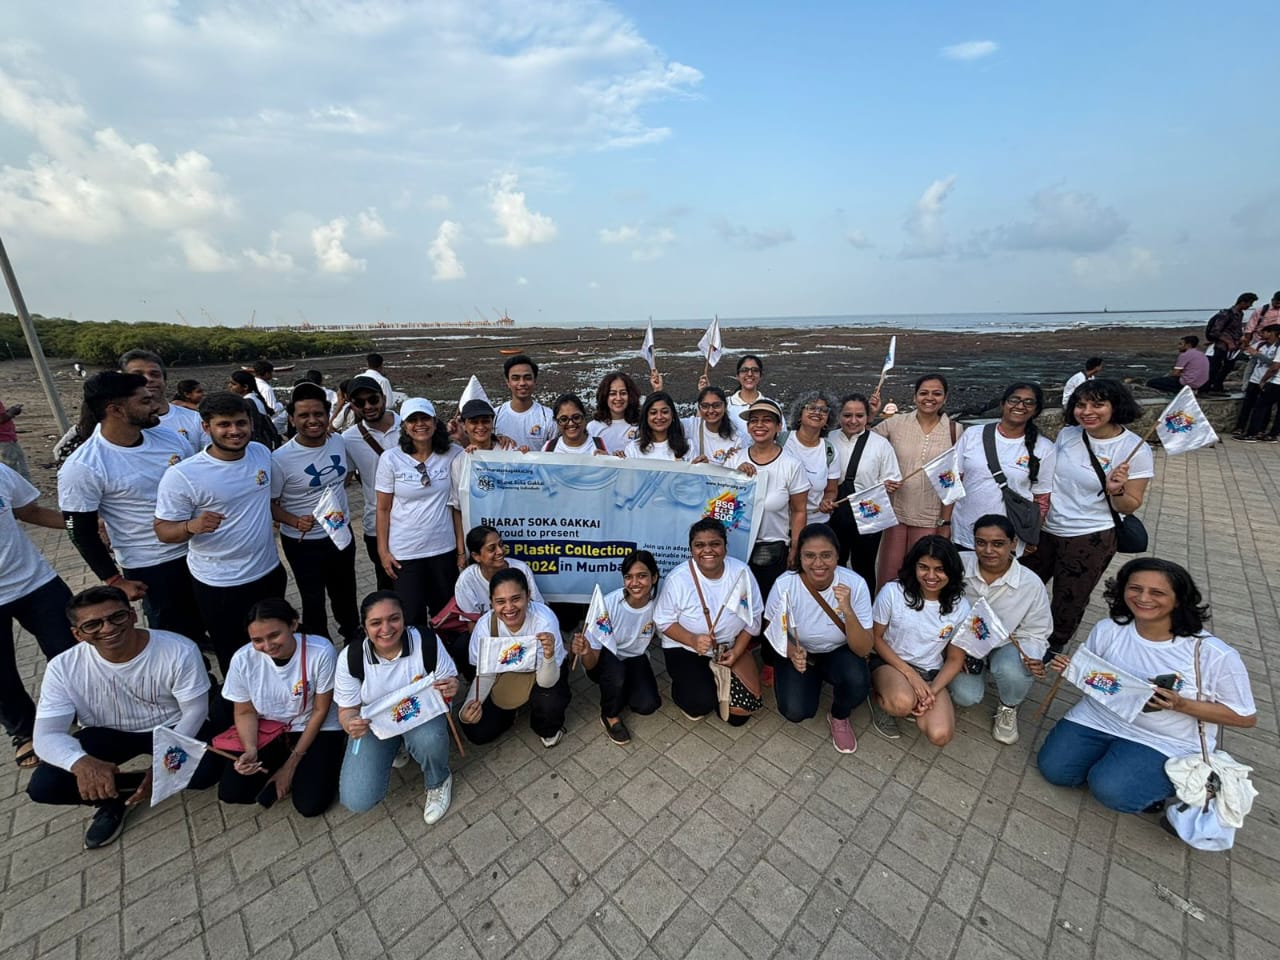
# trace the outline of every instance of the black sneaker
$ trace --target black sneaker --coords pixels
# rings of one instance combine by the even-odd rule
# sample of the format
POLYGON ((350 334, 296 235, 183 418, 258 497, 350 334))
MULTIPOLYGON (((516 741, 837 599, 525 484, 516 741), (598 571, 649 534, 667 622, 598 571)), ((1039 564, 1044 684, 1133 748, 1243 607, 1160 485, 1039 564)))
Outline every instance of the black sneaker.
POLYGON ((119 800, 110 800, 98 808, 84 836, 84 848, 88 850, 97 849, 113 843, 123 831, 128 808, 119 800))
POLYGON ((1256 443, 1261 441, 1261 437, 1256 435, 1251 435, 1240 438, 1241 442, 1250 443, 1256 443))
POLYGON ((609 739, 613 743, 620 746, 624 746, 630 744, 631 740, 628 729, 620 719, 611 723, 606 719, 602 717, 601 722, 605 729, 609 739))

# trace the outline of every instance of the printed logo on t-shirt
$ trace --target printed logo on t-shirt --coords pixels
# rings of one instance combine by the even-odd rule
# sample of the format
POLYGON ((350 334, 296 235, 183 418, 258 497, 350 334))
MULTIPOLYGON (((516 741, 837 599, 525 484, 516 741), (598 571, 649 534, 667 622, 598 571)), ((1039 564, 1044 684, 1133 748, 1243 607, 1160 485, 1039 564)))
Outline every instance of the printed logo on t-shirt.
POLYGON ((172 454, 167 463, 167 466, 172 466, 180 462, 181 462, 181 457, 176 454, 172 454))
POLYGON ((1030 454, 1024 453, 1015 460, 1014 465, 1016 468, 1028 469, 1030 461, 1030 454))
POLYGON ((539 424, 534 424, 530 426, 528 431, 530 436, 535 437, 540 435, 542 431, 542 426, 539 424))
POLYGON ((1100 454, 1095 454, 1096 458, 1104 473, 1108 472, 1113 458, 1100 454))
POLYGON ((956 625, 948 623, 941 628, 938 633, 938 639, 944 641, 949 641, 956 631, 956 625))
POLYGON ((0 512, 6 508, 6 502, 3 497, 0 497, 0 512))
POLYGON ((630 427, 626 432, 625 437, 627 440, 631 440, 638 439, 638 427, 630 427))
POLYGON ((257 486, 262 486, 268 483, 269 478, 267 473, 264 469, 259 469, 256 474, 255 478, 257 486))
POLYGON ((185 439, 189 439, 189 435, 186 428, 179 427, 176 432, 185 439))
POLYGON ((293 687, 290 695, 294 698, 299 698, 303 695, 304 687, 304 682, 301 678, 293 687))
POLYGON ((305 467, 303 472, 311 476, 310 487, 318 487, 322 485, 324 476, 334 472, 340 478, 348 471, 342 463, 342 459, 339 455, 330 454, 331 463, 321 468, 314 464, 309 464, 305 467))

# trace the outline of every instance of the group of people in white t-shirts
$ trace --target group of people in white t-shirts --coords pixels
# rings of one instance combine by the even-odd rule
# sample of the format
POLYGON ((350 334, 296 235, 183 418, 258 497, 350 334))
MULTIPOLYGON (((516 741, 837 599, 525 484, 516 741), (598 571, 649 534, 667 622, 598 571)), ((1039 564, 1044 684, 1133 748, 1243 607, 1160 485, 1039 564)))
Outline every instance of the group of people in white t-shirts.
MULTIPOLYGON (((990 677, 997 691, 991 734, 1001 744, 1018 740, 1017 709, 1047 665, 1065 668, 1066 647, 1115 548, 1115 517, 1138 509, 1154 467, 1150 450, 1127 428, 1138 408, 1123 384, 1095 377, 1074 387, 1056 444, 1037 433, 1041 388, 1023 381, 1006 388, 998 422, 966 430, 945 415, 946 378, 932 373, 915 382, 913 410, 883 419, 879 395, 804 393, 789 416, 760 390, 765 366, 755 354, 739 359, 735 393, 700 381, 693 416, 684 417, 655 370, 646 397, 625 372, 606 374, 590 403, 569 392, 545 407, 536 400, 537 363, 519 354, 503 366, 511 399, 497 405, 473 395, 448 422, 425 397, 390 408, 390 387, 369 370, 342 385, 349 425, 335 431, 335 399, 318 384, 298 383, 283 408, 288 439, 273 451, 253 441, 250 401, 238 393, 208 392, 194 411, 165 399, 166 370, 158 355, 132 350, 115 370, 85 381, 85 407, 97 425, 59 471, 59 512, 39 507, 30 485, 1 468, 0 626, 14 618, 35 633, 51 662, 37 708, 8 669, 0 670, 0 705, 20 766, 37 766, 29 791, 38 802, 95 804, 85 846, 110 844, 152 784, 117 767, 149 749, 153 726, 236 743, 231 762, 207 752, 192 785, 217 785, 224 802, 270 804, 287 795, 301 815, 319 815, 337 798, 352 810, 369 810, 386 795, 391 767, 415 760, 423 771, 426 822, 436 823, 451 806, 450 735, 489 744, 514 727, 522 711, 546 748, 564 737, 572 667, 580 660, 599 689, 604 735, 622 747, 632 738, 623 713, 652 714, 663 699, 648 652, 659 641, 675 706, 693 722, 713 713, 738 726, 763 707, 768 686, 788 722, 816 717, 826 683, 833 688, 826 720, 835 750, 854 753, 853 709, 868 701, 875 730, 893 740, 907 719, 941 747, 955 735, 955 707, 981 703, 990 677), (708 518, 689 530, 689 557, 664 575, 646 550, 629 553, 606 592, 609 631, 577 626, 581 611, 546 605, 532 570, 507 554, 498 529, 461 529, 460 461, 471 452, 498 448, 571 455, 669 459, 738 470, 760 480, 761 531, 746 561, 727 556, 724 526, 708 518), (73 597, 18 529, 17 520, 65 527, 101 586, 73 597), (339 548, 325 521, 352 515, 346 489, 358 478, 365 496, 361 530, 380 588, 357 605, 354 540, 339 548), (883 482, 901 522, 883 535, 862 533, 847 498, 883 482), (967 496, 944 506, 916 468, 955 445, 967 496), (997 615, 1009 639, 978 658, 953 643, 977 609, 997 615), (530 664, 527 671, 493 673, 494 656, 530 664), (202 647, 216 657, 222 688, 212 687, 202 647), (303 609, 284 602, 289 566, 303 609), (141 600, 150 629, 138 628, 134 602, 141 600)), ((1081 705, 1054 728, 1039 764, 1053 783, 1084 784, 1115 809, 1140 810, 1173 792, 1155 760, 1192 743, 1196 719, 1250 726, 1255 712, 1240 657, 1207 633, 1198 591, 1180 566, 1146 558, 1129 562, 1107 587, 1112 616, 1092 630, 1085 647, 1127 670, 1177 674, 1151 698, 1152 712, 1124 725, 1081 705), (1186 649, 1205 652, 1198 689, 1191 691, 1186 649)))

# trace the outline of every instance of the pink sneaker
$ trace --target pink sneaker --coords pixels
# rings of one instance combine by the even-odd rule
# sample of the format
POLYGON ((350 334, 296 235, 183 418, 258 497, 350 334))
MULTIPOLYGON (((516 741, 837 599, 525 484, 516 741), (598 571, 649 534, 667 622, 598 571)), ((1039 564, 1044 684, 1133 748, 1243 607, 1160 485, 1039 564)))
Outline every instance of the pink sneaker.
POLYGON ((775 669, 771 666, 765 665, 761 667, 760 676, 762 686, 767 687, 774 687, 775 669))
POLYGON ((848 718, 840 720, 834 718, 828 713, 828 720, 833 744, 836 750, 843 754, 852 754, 856 752, 857 746, 857 740, 849 722, 848 718))

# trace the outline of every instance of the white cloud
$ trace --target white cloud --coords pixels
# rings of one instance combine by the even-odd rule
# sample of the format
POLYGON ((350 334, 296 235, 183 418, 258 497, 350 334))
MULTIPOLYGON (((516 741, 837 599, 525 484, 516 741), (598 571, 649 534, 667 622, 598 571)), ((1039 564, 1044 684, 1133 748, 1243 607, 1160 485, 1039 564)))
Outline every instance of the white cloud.
POLYGON ((1031 199, 1033 214, 1031 219, 1002 226, 991 232, 990 239, 995 246, 1016 250, 1058 250, 1076 253, 1091 253, 1107 249, 1128 230, 1128 222, 1112 208, 1103 206, 1095 195, 1051 187, 1038 191, 1031 199))
POLYGON ((1124 250, 1092 255, 1075 257, 1071 262, 1072 273, 1082 284, 1093 287, 1115 287, 1133 283, 1145 284, 1158 278, 1162 272, 1162 265, 1155 253, 1147 248, 1134 246, 1124 250))
POLYGON ((989 40, 981 40, 979 41, 969 41, 943 47, 940 54, 945 58, 958 61, 973 61, 992 55, 1000 48, 996 42, 989 40))
POLYGON ((596 280, 592 280, 588 282, 587 287, 592 290, 599 289, 599 284, 596 280))
POLYGON ((753 250, 763 250, 793 241, 795 236, 789 227, 774 227, 761 230, 752 230, 744 225, 732 224, 725 218, 721 217, 712 222, 720 237, 727 242, 739 244, 753 250))
POLYGON ((668 247, 676 242, 677 237, 674 231, 667 227, 649 227, 641 225, 623 225, 616 228, 599 230, 598 235, 601 242, 610 245, 625 245, 631 247, 631 260, 639 262, 651 261, 661 258, 668 247))
POLYGON ((900 254, 905 258, 925 258, 942 256, 950 250, 946 232, 942 222, 943 204, 955 185, 957 179, 955 175, 933 181, 918 200, 904 223, 904 230, 909 237, 900 254))
POLYGON ((461 231, 460 224, 447 219, 441 222, 435 238, 429 247, 428 255, 433 265, 433 279, 439 281, 457 280, 466 277, 464 265, 459 261, 454 247, 459 238, 461 231))
POLYGON ((496 223, 503 232, 501 237, 495 238, 493 242, 517 248, 550 242, 557 236, 557 227, 550 217, 528 209, 524 193, 518 190, 518 179, 515 174, 507 173, 491 186, 491 207, 496 223))
POLYGON ((343 247, 348 223, 346 217, 337 217, 325 224, 311 229, 310 236, 319 269, 323 272, 337 274, 356 272, 363 272, 366 268, 366 260, 355 258, 343 247))
POLYGON ((614 229, 603 228, 599 232, 599 240, 605 244, 621 244, 633 242, 639 235, 638 229, 632 226, 624 225, 614 229))
POLYGON ((855 229, 848 232, 845 237, 847 242, 856 249, 868 249, 874 245, 864 231, 855 229))
POLYGON ((526 276, 519 276, 516 281, 518 286, 527 286, 529 282, 526 276))
POLYGON ((428 210, 439 212, 449 209, 451 204, 450 199, 447 195, 440 193, 436 193, 431 195, 426 202, 426 206, 428 210))
POLYGON ((369 207, 357 215, 357 228, 361 236, 366 240, 375 241, 384 239, 390 235, 390 231, 386 227, 375 207, 369 207))
POLYGON ((295 265, 292 255, 279 249, 281 234, 278 230, 270 233, 270 249, 265 253, 261 252, 254 248, 248 248, 243 251, 243 255, 250 264, 263 271, 284 273, 292 271, 295 265))
POLYGON ((217 248, 209 237, 201 231, 185 227, 175 233, 175 238, 181 247, 188 267, 195 272, 206 273, 223 272, 235 268, 236 262, 217 248))

